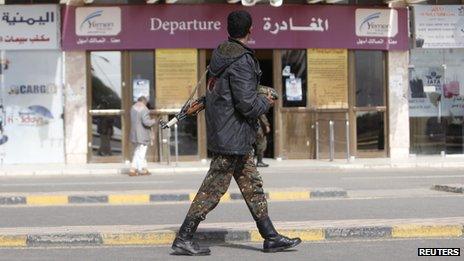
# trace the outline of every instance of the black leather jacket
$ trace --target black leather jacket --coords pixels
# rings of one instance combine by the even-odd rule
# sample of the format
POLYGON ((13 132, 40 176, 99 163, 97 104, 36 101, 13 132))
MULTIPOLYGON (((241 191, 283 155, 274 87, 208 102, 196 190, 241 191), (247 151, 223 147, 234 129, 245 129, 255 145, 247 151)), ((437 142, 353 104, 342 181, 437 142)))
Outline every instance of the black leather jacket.
POLYGON ((251 151, 256 138, 256 133, 258 125, 257 120, 259 116, 267 112, 270 106, 266 97, 257 94, 257 87, 261 73, 258 62, 255 57, 253 50, 244 45, 240 42, 233 39, 229 39, 213 51, 212 57, 209 68, 210 83, 206 92, 206 116, 208 149, 214 153, 230 155, 245 155, 251 151))

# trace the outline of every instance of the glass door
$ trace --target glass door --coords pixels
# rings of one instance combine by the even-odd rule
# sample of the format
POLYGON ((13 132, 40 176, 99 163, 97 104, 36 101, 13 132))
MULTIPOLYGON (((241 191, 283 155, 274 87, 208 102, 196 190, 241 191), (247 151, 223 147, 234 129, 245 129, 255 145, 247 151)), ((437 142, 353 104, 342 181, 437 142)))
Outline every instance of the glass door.
POLYGON ((411 52, 411 57, 409 73, 409 83, 410 87, 409 94, 410 136, 411 143, 410 150, 412 154, 436 154, 445 153, 446 135, 446 124, 443 120, 443 83, 445 79, 445 75, 444 54, 443 50, 435 50, 413 49, 411 52))
POLYGON ((464 61, 464 51, 461 49, 449 49, 444 51, 444 80, 442 90, 441 113, 442 120, 445 127, 445 154, 463 154, 464 152, 463 140, 464 114, 464 87, 462 86, 464 83, 464 76, 462 72, 464 61))
POLYGON ((462 65, 464 61, 464 51, 451 49, 437 50, 413 49, 411 52, 411 58, 409 74, 410 78, 409 104, 410 116, 411 154, 461 154, 464 152, 463 139, 464 94, 462 84, 464 80, 462 73, 462 65))
POLYGON ((357 157, 387 157, 387 147, 385 143, 387 130, 386 117, 386 94, 385 63, 385 54, 381 51, 354 51, 352 58, 354 58, 354 67, 353 80, 355 80, 352 97, 351 115, 355 128, 353 132, 355 135, 355 149, 357 157))
MULTIPOLYGON (((126 108, 130 108, 137 100, 141 96, 145 96, 148 100, 147 108, 152 111, 155 107, 155 79, 154 56, 154 51, 129 51, 130 61, 130 77, 129 75, 130 83, 130 97, 127 101, 126 108)), ((158 151, 157 149, 158 141, 157 137, 158 133, 158 125, 152 127, 151 138, 151 143, 147 151, 147 161, 152 162, 158 161, 158 151)), ((133 144, 128 141, 128 148, 129 160, 133 152, 133 144)), ((130 121, 130 110, 127 109, 126 118, 128 123, 130 121)))
POLYGON ((88 84, 90 97, 89 102, 89 144, 88 157, 90 162, 123 162, 124 134, 123 128, 124 122, 123 118, 122 99, 123 86, 122 75, 122 56, 120 51, 95 51, 89 53, 88 57, 90 69, 88 84))
POLYGON ((307 49, 285 49, 276 51, 277 57, 275 66, 279 70, 275 73, 280 79, 276 79, 277 89, 282 95, 275 107, 274 111, 279 118, 276 122, 281 136, 280 149, 283 157, 290 159, 306 159, 313 158, 315 149, 314 133, 312 126, 314 119, 314 114, 308 105, 307 96, 307 49))

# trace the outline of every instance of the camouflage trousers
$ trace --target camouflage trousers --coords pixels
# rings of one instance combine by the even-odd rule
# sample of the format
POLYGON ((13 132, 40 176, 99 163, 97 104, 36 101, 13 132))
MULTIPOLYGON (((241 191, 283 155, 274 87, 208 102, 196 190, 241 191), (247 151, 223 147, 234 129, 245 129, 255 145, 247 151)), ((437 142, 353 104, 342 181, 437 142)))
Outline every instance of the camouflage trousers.
POLYGON ((188 218, 200 220, 204 220, 207 214, 216 207, 222 197, 228 189, 233 176, 239 187, 243 197, 254 219, 257 220, 267 216, 268 214, 267 201, 262 187, 263 185, 262 179, 256 168, 253 157, 252 151, 246 155, 214 155, 208 172, 200 188, 193 201, 187 214, 188 218))

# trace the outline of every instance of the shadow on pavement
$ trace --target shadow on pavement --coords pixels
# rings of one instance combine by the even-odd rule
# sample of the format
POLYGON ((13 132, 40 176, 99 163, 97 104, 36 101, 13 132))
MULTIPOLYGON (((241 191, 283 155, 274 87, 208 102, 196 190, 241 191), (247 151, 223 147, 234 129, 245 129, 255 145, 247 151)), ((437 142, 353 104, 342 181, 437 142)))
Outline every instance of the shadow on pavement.
POLYGON ((227 243, 221 243, 217 244, 209 244, 209 246, 215 246, 228 248, 239 249, 255 251, 262 251, 262 248, 260 247, 256 247, 248 245, 239 244, 227 243))
MULTIPOLYGON (((261 247, 256 247, 249 245, 240 244, 228 243, 213 244, 215 243, 211 244, 208 244, 209 247, 214 246, 218 247, 222 247, 236 249, 241 249, 246 250, 263 252, 261 247)), ((286 249, 288 250, 280 251, 281 252, 294 252, 299 251, 296 249, 286 249)))

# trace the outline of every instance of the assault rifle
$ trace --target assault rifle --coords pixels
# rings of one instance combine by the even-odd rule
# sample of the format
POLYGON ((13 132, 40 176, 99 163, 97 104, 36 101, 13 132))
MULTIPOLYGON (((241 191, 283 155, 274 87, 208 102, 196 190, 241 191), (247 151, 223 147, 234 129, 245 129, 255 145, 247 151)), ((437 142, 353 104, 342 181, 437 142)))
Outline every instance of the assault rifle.
MULTIPOLYGON (((184 119, 189 116, 195 116, 199 114, 205 108, 206 104, 206 97, 204 96, 198 98, 194 100, 192 99, 197 90, 206 74, 207 69, 205 73, 202 77, 187 101, 182 107, 179 113, 176 114, 170 121, 166 123, 167 122, 160 120, 160 124, 163 129, 169 128, 178 122, 184 119)), ((273 88, 261 85, 258 85, 258 95, 270 96, 272 100, 277 100, 279 97, 277 92, 273 88)))
POLYGON ((163 130, 169 128, 181 120, 185 119, 188 116, 194 116, 198 114, 202 110, 205 108, 206 100, 205 96, 193 100, 193 98, 201 84, 201 83, 206 76, 208 72, 209 66, 208 66, 192 92, 187 100, 182 107, 179 113, 176 114, 167 124, 164 120, 160 120, 160 125, 163 130))

